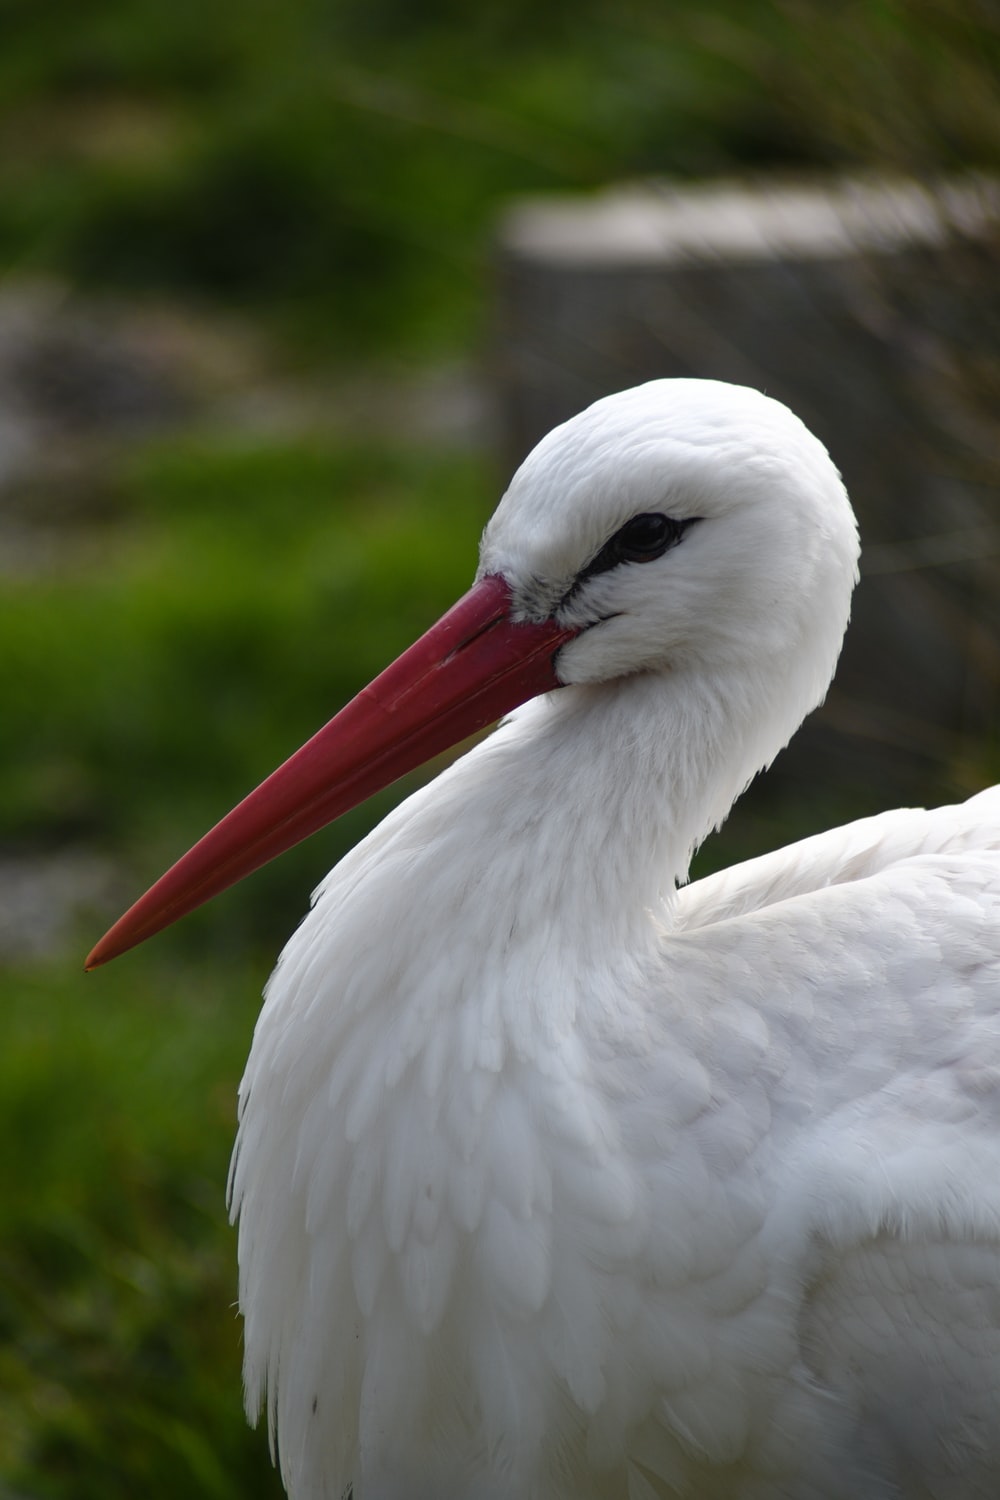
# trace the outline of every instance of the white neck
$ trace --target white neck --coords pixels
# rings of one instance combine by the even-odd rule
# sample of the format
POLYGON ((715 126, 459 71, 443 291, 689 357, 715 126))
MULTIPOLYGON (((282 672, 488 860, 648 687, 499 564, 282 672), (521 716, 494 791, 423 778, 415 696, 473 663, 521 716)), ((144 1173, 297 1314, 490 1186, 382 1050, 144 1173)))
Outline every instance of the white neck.
POLYGON ((527 706, 441 778, 412 807, 450 876, 463 921, 483 923, 482 942, 503 929, 510 945, 538 942, 547 949, 557 944, 588 962, 634 941, 638 927, 648 928, 647 911, 669 906, 676 884, 685 880, 693 849, 725 816, 735 798, 770 754, 741 713, 738 695, 667 674, 627 678, 594 687, 569 687, 527 706))
POLYGON ((680 675, 664 674, 566 688, 524 707, 493 735, 401 806, 329 875, 312 916, 292 943, 329 946, 324 969, 344 973, 335 949, 351 956, 352 991, 398 1015, 411 1004, 440 1010, 470 1004, 497 1014, 505 1031, 559 1030, 572 1022, 596 975, 642 959, 655 943, 696 845, 723 817, 750 777, 778 748, 755 728, 769 713, 748 715, 749 695, 720 682, 711 688, 680 675))
POLYGON ((479 792, 489 824, 495 828, 494 851, 521 879, 510 890, 516 900, 523 891, 529 914, 549 892, 561 926, 575 913, 582 945, 625 937, 634 918, 670 899, 676 886, 686 878, 693 850, 722 819, 765 757, 734 720, 732 699, 686 679, 665 675, 627 678, 598 686, 567 688, 522 710, 473 756, 473 766, 482 756, 479 792))

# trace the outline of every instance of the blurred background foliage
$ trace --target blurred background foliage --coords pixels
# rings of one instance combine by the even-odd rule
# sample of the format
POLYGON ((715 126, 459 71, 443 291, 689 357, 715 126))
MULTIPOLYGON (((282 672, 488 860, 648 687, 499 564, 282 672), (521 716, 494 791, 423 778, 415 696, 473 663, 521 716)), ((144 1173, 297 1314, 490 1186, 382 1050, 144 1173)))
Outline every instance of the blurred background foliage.
POLYGON ((699 177, 783 168, 893 168, 921 175, 1000 164, 1000 11, 993 0, 486 0, 90 0, 0 0, 0 902, 4 989, 0 1105, 6 1147, 0 1185, 0 1493, 27 1497, 276 1495, 264 1438, 243 1425, 233 1243, 222 1205, 236 1086, 268 965, 320 874, 390 803, 388 793, 112 970, 83 980, 78 961, 107 919, 428 622, 469 581, 478 531, 502 483, 476 397, 476 361, 489 339, 490 224, 513 194, 589 188, 629 176, 699 177), (66 858, 84 849, 98 861, 57 922, 37 907, 54 904, 66 858), (100 363, 104 337, 125 328, 124 377, 100 363))
POLYGON ((432 348, 466 346, 481 317, 488 230, 498 202, 524 190, 590 187, 626 174, 699 175, 779 165, 880 165, 920 172, 996 162, 1000 144, 995 95, 1000 50, 996 0, 715 0, 701 7, 683 0, 550 0, 545 6, 487 0, 473 8, 448 0, 412 7, 403 0, 220 0, 159 5, 154 0, 4 1, 5 44, 0 55, 3 161, 0 171, 0 250, 11 267, 58 267, 87 283, 254 305, 322 357, 385 349, 425 356, 432 348))

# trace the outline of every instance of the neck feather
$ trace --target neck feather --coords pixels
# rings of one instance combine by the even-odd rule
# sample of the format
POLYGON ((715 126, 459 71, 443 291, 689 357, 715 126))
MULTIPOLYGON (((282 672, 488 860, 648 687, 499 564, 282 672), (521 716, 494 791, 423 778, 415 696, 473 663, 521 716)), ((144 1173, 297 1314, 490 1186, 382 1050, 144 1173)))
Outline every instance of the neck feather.
POLYGON ((336 990, 315 989, 314 1000, 330 999, 342 1025, 397 1026, 404 1012, 421 1037, 434 1033, 420 1017, 467 1011, 474 1049, 495 1036, 526 1052, 543 1037, 566 1031, 592 992, 600 1000, 602 976, 652 957, 695 846, 723 817, 750 777, 778 749, 772 735, 765 745, 755 725, 774 721, 753 713, 738 691, 708 690, 677 675, 665 674, 562 690, 524 707, 494 734, 400 806, 332 871, 318 894, 314 911, 290 942, 276 975, 275 1002, 292 1003, 300 982, 312 993, 315 974, 337 976, 336 990))
POLYGON ((773 752, 761 744, 741 696, 667 674, 629 678, 598 686, 568 688, 529 704, 410 804, 420 838, 436 849, 440 875, 469 923, 508 930, 518 943, 561 944, 587 960, 635 940, 638 928, 649 929, 649 911, 665 916, 699 842, 724 819, 736 797, 773 752))

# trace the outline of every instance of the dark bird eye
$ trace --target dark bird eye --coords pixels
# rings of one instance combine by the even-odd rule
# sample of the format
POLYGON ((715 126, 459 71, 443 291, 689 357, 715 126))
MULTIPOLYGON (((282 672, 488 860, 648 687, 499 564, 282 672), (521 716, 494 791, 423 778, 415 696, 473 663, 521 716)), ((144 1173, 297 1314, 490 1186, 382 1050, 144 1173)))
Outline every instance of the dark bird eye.
POLYGON ((679 521, 660 513, 642 513, 632 518, 615 533, 579 576, 577 582, 625 563, 643 563, 657 559, 681 541, 687 529, 694 524, 695 517, 679 521))
POLYGON ((660 513, 642 513, 633 517, 618 530, 583 569, 561 601, 565 605, 587 579, 625 563, 645 563, 657 559, 681 541, 687 531, 699 518, 695 517, 677 520, 660 513))
POLYGON ((612 540, 621 561, 645 562, 659 557, 680 538, 681 525, 661 513, 648 513, 636 516, 623 526, 612 540))

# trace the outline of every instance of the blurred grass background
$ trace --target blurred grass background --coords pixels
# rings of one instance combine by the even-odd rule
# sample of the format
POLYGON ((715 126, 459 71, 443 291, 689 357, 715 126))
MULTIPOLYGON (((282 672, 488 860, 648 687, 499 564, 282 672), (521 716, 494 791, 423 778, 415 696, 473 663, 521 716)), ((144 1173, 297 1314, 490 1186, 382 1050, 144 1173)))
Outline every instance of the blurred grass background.
MULTIPOLYGON (((0 1494, 20 1497, 275 1496, 264 1436, 246 1430, 240 1406, 234 1246, 222 1205, 236 1088, 266 972, 320 874, 390 803, 386 794, 144 950, 85 981, 79 959, 113 914, 436 615, 470 580, 478 532, 504 481, 488 444, 476 365, 489 339, 490 226, 503 202, 522 191, 589 188, 623 177, 840 167, 906 170, 917 175, 1000 165, 1000 11, 984 0, 550 0, 544 7, 515 0, 210 0, 0 0, 0 899, 7 900, 0 1044, 0 1494), (99 872, 49 925, 18 894, 83 850, 99 872), (125 339, 125 389, 100 355, 110 334, 125 339)), ((805 829, 760 830, 765 843, 805 829)))

